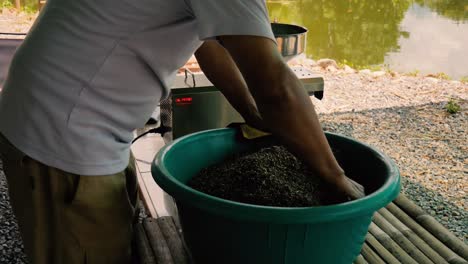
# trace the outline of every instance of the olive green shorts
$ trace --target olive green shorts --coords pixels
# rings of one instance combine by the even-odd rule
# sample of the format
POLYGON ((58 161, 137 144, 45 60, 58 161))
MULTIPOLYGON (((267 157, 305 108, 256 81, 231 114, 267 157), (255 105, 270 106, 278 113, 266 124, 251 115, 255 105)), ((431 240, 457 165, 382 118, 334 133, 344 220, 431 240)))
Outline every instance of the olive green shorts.
POLYGON ((126 264, 130 263, 133 226, 136 217, 137 187, 135 164, 132 156, 128 167, 122 172, 110 175, 90 176, 83 176, 66 172, 43 164, 27 156, 12 145, 0 133, 0 157, 3 161, 3 167, 7 180, 11 205, 18 222, 26 253, 31 264, 126 264))

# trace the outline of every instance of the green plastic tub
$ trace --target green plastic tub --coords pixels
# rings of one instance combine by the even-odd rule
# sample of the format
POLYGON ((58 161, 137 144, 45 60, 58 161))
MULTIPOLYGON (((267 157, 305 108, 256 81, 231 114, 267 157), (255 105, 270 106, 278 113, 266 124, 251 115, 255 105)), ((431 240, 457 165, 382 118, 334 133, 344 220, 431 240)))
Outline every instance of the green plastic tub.
POLYGON ((241 140, 236 129, 216 129, 187 135, 164 147, 156 156, 152 166, 152 174, 158 185, 175 199, 185 239, 197 264, 245 264, 306 263, 333 264, 337 263, 350 264, 359 254, 374 212, 388 204, 398 195, 400 188, 400 177, 396 165, 385 155, 373 148, 350 138, 330 133, 325 133, 332 148, 338 151, 337 158, 347 175, 365 185, 368 194, 365 198, 336 205, 316 207, 287 208, 252 205, 230 201, 205 194, 188 187, 185 183, 203 168, 221 161, 236 152, 243 151, 275 140, 269 137, 253 141, 241 140))

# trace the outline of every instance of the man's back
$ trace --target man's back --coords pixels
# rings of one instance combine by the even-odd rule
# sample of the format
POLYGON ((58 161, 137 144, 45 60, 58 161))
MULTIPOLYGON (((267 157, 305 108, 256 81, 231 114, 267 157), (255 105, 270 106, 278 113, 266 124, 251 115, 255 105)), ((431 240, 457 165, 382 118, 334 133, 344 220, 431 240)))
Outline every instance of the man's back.
POLYGON ((112 174, 125 168, 129 153, 128 148, 132 138, 132 131, 137 127, 142 126, 151 114, 161 97, 167 95, 169 82, 179 67, 183 65, 201 43, 197 34, 196 22, 189 6, 184 0, 163 1, 147 0, 138 1, 124 0, 83 1, 61 0, 51 0, 48 4, 15 56, 0 101, 0 131, 13 143, 29 155, 51 166, 64 168, 68 171, 86 175, 112 174))

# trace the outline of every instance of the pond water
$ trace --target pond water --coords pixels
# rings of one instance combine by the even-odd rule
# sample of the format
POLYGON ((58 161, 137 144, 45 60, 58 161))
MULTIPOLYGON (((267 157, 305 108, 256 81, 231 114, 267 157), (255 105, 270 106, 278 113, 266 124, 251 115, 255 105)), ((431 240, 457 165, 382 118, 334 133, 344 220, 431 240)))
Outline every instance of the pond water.
MULTIPOLYGON (((308 28, 306 54, 311 59, 331 58, 354 67, 384 66, 397 71, 410 72, 417 70, 423 73, 436 73, 443 72, 456 79, 468 76, 468 0, 288 0, 267 0, 271 20, 283 23, 289 23, 301 25, 308 28)), ((38 0, 21 0, 23 8, 30 11, 37 10, 38 0)), ((4 0, 13 3, 15 0, 4 0)))
POLYGON ((301 0, 277 1, 267 0, 271 20, 283 23, 289 23, 301 25, 308 29, 306 51, 307 57, 314 59, 325 58, 331 58, 355 67, 381 65, 397 71, 408 72, 418 70, 422 73, 436 73, 443 72, 456 79, 463 77, 468 75, 468 0, 312 0, 301 0))

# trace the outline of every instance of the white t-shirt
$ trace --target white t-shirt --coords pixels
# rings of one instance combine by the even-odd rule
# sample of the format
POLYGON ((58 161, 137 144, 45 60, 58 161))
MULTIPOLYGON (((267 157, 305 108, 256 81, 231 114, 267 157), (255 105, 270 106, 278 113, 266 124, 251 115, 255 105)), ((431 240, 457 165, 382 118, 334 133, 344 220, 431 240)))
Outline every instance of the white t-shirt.
POLYGON ((122 171, 128 164, 132 132, 145 124, 160 99, 168 95, 168 89, 177 71, 206 39, 222 35, 254 35, 274 39, 264 0, 48 0, 46 6, 12 61, 9 74, 0 98, 0 132, 19 149, 36 160, 65 171, 82 175, 105 175, 122 171))

